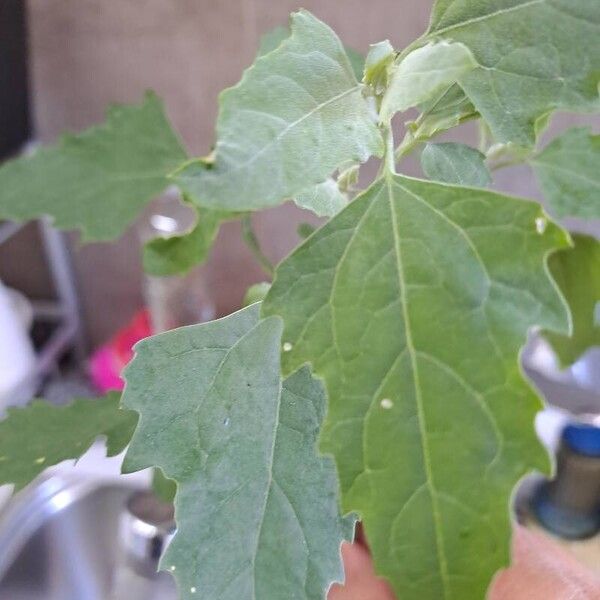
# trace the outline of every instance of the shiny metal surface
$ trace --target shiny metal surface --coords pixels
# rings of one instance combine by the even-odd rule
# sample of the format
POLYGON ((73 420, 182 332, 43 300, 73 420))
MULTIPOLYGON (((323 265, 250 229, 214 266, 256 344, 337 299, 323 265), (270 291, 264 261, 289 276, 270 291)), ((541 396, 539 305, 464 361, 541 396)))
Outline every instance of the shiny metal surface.
POLYGON ((126 510, 126 504, 135 489, 124 485, 104 485, 89 480, 73 479, 62 476, 53 476, 25 490, 15 497, 0 516, 0 600, 107 600, 147 598, 171 598, 174 591, 174 585, 170 576, 164 573, 150 582, 134 582, 129 586, 119 528, 126 510), (145 586, 142 597, 135 591, 145 586))
POLYGON ((150 490, 140 490, 133 493, 127 500, 127 510, 121 515, 120 530, 120 542, 126 565, 137 574, 148 579, 153 579, 160 575, 157 571, 160 557, 171 540, 175 531, 174 510, 172 504, 163 502, 156 497, 150 490))

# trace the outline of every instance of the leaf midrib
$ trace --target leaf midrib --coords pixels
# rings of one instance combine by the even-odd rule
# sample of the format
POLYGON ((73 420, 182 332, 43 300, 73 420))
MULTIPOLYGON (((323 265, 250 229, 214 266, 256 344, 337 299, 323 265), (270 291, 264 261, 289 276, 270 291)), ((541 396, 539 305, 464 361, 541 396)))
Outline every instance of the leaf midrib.
POLYGON ((402 315, 405 325, 405 331, 406 345, 410 359, 413 372, 416 404, 418 416, 421 444, 428 486, 431 498, 436 537, 436 544, 438 560, 444 593, 444 598, 448 598, 449 584, 448 569, 444 551, 444 543, 441 525, 441 518, 437 498, 437 493, 433 477, 429 447, 427 441, 427 427, 421 394, 417 356, 412 337, 411 327, 406 298, 406 285, 401 250, 400 240, 398 234, 398 220, 392 196, 392 173, 387 172, 386 177, 387 191, 392 223, 396 260, 402 315))
MULTIPOLYGON (((278 399, 276 409, 274 424, 275 424, 272 439, 272 441, 268 463, 268 480, 265 488, 265 492, 257 534, 255 548, 253 553, 251 566, 253 575, 252 580, 252 596, 253 600, 257 600, 256 591, 256 559, 259 549, 261 536, 266 514, 266 509, 274 480, 273 471, 276 441, 278 436, 280 422, 279 419, 282 396, 282 381, 280 377, 279 384, 278 399)), ((304 536, 304 530, 302 532, 304 536)))

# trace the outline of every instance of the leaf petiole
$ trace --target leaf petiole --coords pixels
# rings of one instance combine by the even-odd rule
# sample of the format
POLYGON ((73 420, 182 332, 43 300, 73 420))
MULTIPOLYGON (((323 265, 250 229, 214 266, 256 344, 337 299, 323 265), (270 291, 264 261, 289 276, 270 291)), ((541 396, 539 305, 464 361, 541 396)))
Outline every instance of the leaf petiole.
POLYGON ((396 149, 394 154, 396 163, 403 158, 411 153, 417 146, 425 141, 415 136, 411 131, 407 131, 401 143, 396 149))
POLYGON ((252 226, 251 216, 249 214, 243 216, 241 220, 242 234, 243 239, 257 261, 265 272, 271 277, 274 275, 274 266, 270 260, 265 256, 261 249, 260 244, 252 226))

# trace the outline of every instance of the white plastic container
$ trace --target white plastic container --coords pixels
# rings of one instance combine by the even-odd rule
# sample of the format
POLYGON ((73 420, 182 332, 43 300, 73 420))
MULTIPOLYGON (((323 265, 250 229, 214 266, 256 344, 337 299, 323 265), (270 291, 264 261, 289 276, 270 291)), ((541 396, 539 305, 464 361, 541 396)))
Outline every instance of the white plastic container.
POLYGON ((4 412, 7 406, 24 404, 34 395, 36 383, 34 377, 35 369, 35 352, 27 330, 27 324, 22 313, 15 304, 14 295, 0 282, 0 413, 4 412))

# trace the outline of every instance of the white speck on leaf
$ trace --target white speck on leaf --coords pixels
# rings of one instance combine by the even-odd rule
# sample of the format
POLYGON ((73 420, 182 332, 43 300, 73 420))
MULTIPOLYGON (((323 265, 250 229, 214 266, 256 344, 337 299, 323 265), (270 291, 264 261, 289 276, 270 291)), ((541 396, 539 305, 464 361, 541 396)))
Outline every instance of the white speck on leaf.
POLYGON ((389 398, 385 398, 381 400, 380 404, 381 408, 388 410, 392 408, 393 406, 393 402, 389 398))
POLYGON ((196 587, 191 587, 190 590, 191 593, 194 594, 196 593, 196 587))
POLYGON ((287 352, 291 351, 293 347, 291 343, 289 342, 285 342, 283 345, 283 351, 286 352, 287 352))
POLYGON ((543 217, 537 217, 535 220, 535 225, 537 233, 541 235, 545 232, 547 225, 547 219, 543 217))
POLYGON ((36 461, 33 461, 37 464, 41 464, 45 462, 46 458, 47 457, 40 457, 34 460, 36 461))

